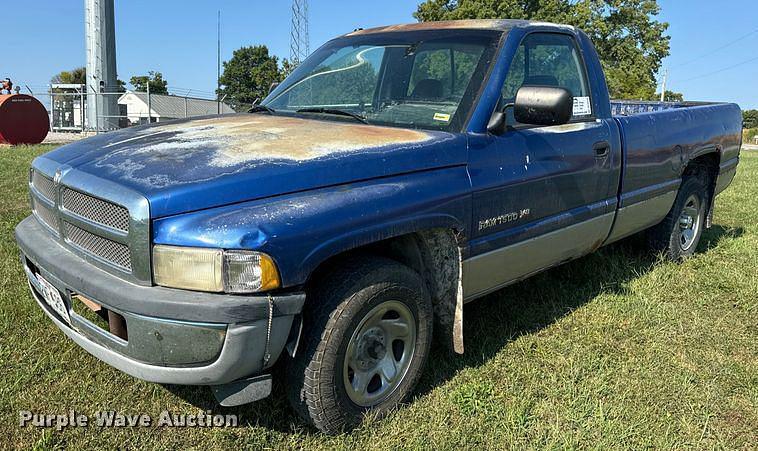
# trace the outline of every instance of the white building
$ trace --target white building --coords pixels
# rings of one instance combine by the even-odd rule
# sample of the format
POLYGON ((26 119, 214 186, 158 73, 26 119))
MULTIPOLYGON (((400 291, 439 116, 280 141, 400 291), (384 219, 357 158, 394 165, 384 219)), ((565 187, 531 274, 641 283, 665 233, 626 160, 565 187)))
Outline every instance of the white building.
MULTIPOLYGON (((158 122, 189 117, 212 115, 218 114, 220 109, 221 114, 234 113, 235 111, 227 104, 205 99, 156 94, 150 94, 150 107, 152 122, 158 122)), ((126 108, 126 115, 130 125, 143 124, 148 122, 148 103, 147 94, 143 92, 126 92, 118 99, 118 104, 126 108)))

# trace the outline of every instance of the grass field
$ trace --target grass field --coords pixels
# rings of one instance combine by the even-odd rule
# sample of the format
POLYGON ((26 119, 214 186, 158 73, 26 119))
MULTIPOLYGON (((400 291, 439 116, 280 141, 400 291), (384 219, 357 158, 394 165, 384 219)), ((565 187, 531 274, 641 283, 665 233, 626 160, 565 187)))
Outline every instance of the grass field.
POLYGON ((0 148, 0 276, 0 448, 135 448, 153 449, 284 448, 519 448, 708 448, 755 449, 758 443, 758 153, 744 152, 736 181, 718 200, 714 227, 705 234, 696 257, 682 264, 664 263, 640 249, 633 238, 494 294, 465 308, 466 356, 457 357, 435 350, 414 399, 382 421, 367 420, 353 433, 329 438, 307 427, 289 410, 280 385, 269 399, 242 408, 220 409, 205 388, 166 387, 138 381, 101 363, 66 339, 36 306, 28 293, 12 235, 14 226, 29 213, 25 183, 31 158, 49 149, 45 147, 0 148), (129 414, 144 413, 157 417, 162 410, 191 414, 208 409, 239 415, 240 427, 223 429, 139 428, 74 428, 61 431, 18 426, 19 410, 65 415, 70 409, 93 417, 96 411, 113 410, 129 414))

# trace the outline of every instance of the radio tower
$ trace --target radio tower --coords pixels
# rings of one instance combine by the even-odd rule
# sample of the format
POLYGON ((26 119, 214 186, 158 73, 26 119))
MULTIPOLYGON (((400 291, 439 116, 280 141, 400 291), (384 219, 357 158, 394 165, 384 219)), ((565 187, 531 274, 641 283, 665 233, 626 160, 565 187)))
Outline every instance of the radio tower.
POLYGON ((308 8, 308 0, 293 0, 292 5, 291 39, 290 54, 290 60, 293 65, 297 66, 308 56, 310 48, 309 35, 308 8))

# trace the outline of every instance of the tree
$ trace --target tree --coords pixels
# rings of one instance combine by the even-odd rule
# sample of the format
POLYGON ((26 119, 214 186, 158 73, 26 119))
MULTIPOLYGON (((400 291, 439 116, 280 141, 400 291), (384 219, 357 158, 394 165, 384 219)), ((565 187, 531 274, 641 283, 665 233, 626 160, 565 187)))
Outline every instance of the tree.
MULTIPOLYGON (((664 100, 666 102, 684 102, 684 97, 682 93, 675 92, 668 90, 665 91, 664 100)), ((658 101, 662 98, 660 93, 656 93, 656 94, 647 100, 658 101)))
MULTIPOLYGON (((226 96, 224 101, 238 111, 250 106, 256 101, 262 100, 268 93, 272 84, 281 81, 282 75, 278 65, 278 57, 269 54, 269 50, 265 45, 244 47, 235 50, 231 59, 223 63, 223 73, 219 80, 222 87, 216 91, 219 97, 226 96)), ((291 67, 288 63, 285 67, 291 67)))
POLYGON ((56 84, 86 84, 86 67, 79 67, 73 69, 69 71, 63 71, 57 74, 51 78, 51 83, 56 84))
POLYGON ((297 67, 296 65, 286 58, 283 58, 281 62, 280 71, 280 79, 282 80, 291 74, 297 67))
POLYGON ((743 118, 743 128, 747 129, 751 129, 758 128, 758 110, 745 110, 742 112, 743 118))
POLYGON ((661 60, 669 54, 670 37, 665 34, 669 24, 655 20, 661 9, 655 0, 432 0, 427 0, 419 5, 414 15, 420 21, 496 18, 527 19, 569 24, 579 27, 589 35, 596 47, 606 74, 610 94, 613 98, 646 99, 654 96, 656 86, 655 75, 661 67, 661 60))
MULTIPOLYGON (((63 71, 55 75, 51 79, 51 83, 56 84, 74 84, 83 85, 87 83, 86 76, 86 67, 79 67, 68 71, 63 71)), ((116 92, 126 92, 126 84, 123 80, 117 79, 117 83, 116 92)), ((69 90, 62 90, 59 89, 55 92, 64 92, 69 90)))
POLYGON ((161 72, 149 71, 147 76, 134 76, 130 78, 130 84, 135 87, 135 91, 142 92, 146 92, 149 84, 151 94, 168 94, 167 81, 163 79, 163 76, 161 72))

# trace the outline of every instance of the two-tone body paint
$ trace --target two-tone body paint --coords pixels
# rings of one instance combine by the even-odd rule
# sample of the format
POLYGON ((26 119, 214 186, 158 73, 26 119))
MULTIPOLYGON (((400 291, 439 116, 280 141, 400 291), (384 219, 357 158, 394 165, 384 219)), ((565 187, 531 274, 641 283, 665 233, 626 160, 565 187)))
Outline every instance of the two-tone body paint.
POLYGON ((736 171, 741 143, 741 111, 736 104, 708 104, 676 108, 629 116, 615 116, 622 134, 624 157, 622 181, 619 191, 618 211, 615 225, 607 243, 613 242, 656 224, 663 219, 673 204, 686 167, 692 160, 708 154, 715 155, 720 167, 715 186, 715 194, 720 193, 732 180, 736 171))
POLYGON ((418 251, 418 260, 435 300, 435 330, 451 336, 454 351, 463 352, 463 303, 655 224, 669 212, 689 161, 706 154, 718 157, 717 194, 732 181, 739 157, 741 115, 736 105, 696 105, 614 119, 600 62, 587 36, 572 27, 521 21, 466 21, 393 27, 359 31, 348 39, 367 40, 372 36, 419 31, 424 35, 475 33, 500 36, 496 50, 492 40, 486 61, 488 67, 461 110, 442 132, 364 125, 347 118, 328 120, 293 113, 232 115, 137 127, 70 144, 34 160, 30 181, 32 202, 42 201, 34 176, 45 175, 55 187, 45 206, 54 211, 59 234, 36 213, 17 226, 16 233, 32 292, 41 308, 63 332, 98 358, 138 378, 161 383, 212 385, 223 405, 253 401, 270 393, 270 376, 263 374, 286 348, 294 355, 305 318, 301 315, 306 299, 306 283, 328 259, 366 244, 384 251, 382 240, 403 236, 385 247, 392 252, 418 251), (486 131, 514 55, 523 37, 536 32, 568 34, 575 39, 587 71, 593 115, 563 126, 513 128, 498 136, 486 131), (155 287, 151 275, 151 245, 259 250, 273 257, 281 278, 281 289, 244 296, 155 287), (129 336, 126 344, 73 314, 73 328, 46 304, 40 291, 43 278, 71 300, 76 293, 125 318, 129 336), (69 187, 129 210, 129 234, 118 234, 99 223, 79 218, 60 203, 61 191, 69 187), (107 261, 77 251, 64 234, 63 221, 70 221, 97 236, 129 246, 134 266, 131 276, 109 268, 107 261), (204 346, 192 346, 193 341, 204 340, 204 346))
POLYGON ((617 203, 617 195, 621 172, 622 149, 618 127, 611 117, 609 101, 604 78, 595 52, 586 35, 571 27, 546 25, 511 29, 488 87, 490 98, 481 100, 470 125, 470 150, 468 167, 472 183, 472 205, 473 219, 468 261, 464 263, 464 294, 470 300, 553 264, 583 255, 599 247, 610 232, 617 203), (512 60, 522 40, 531 33, 562 33, 573 38, 587 68, 593 115, 568 124, 552 127, 528 127, 511 130, 500 136, 487 133, 486 125, 497 103, 512 60), (609 149, 605 155, 599 157, 593 147, 595 143, 606 143, 609 149), (577 230, 571 238, 556 236, 557 244, 550 237, 562 230, 577 230), (490 219, 504 214, 511 220, 490 226, 490 219), (520 265, 513 259, 517 255, 530 264, 520 265), (548 253, 540 253, 546 247, 552 248, 548 253), (499 271, 487 271, 496 266, 499 271), (525 247, 517 244, 531 243, 525 247))
POLYGON ((619 116, 615 118, 623 132, 624 150, 623 181, 620 191, 621 207, 657 195, 656 186, 668 186, 675 190, 687 163, 693 159, 708 153, 717 153, 721 163, 737 163, 741 144, 741 113, 738 106, 731 104, 712 104, 672 109, 630 116, 619 116))

